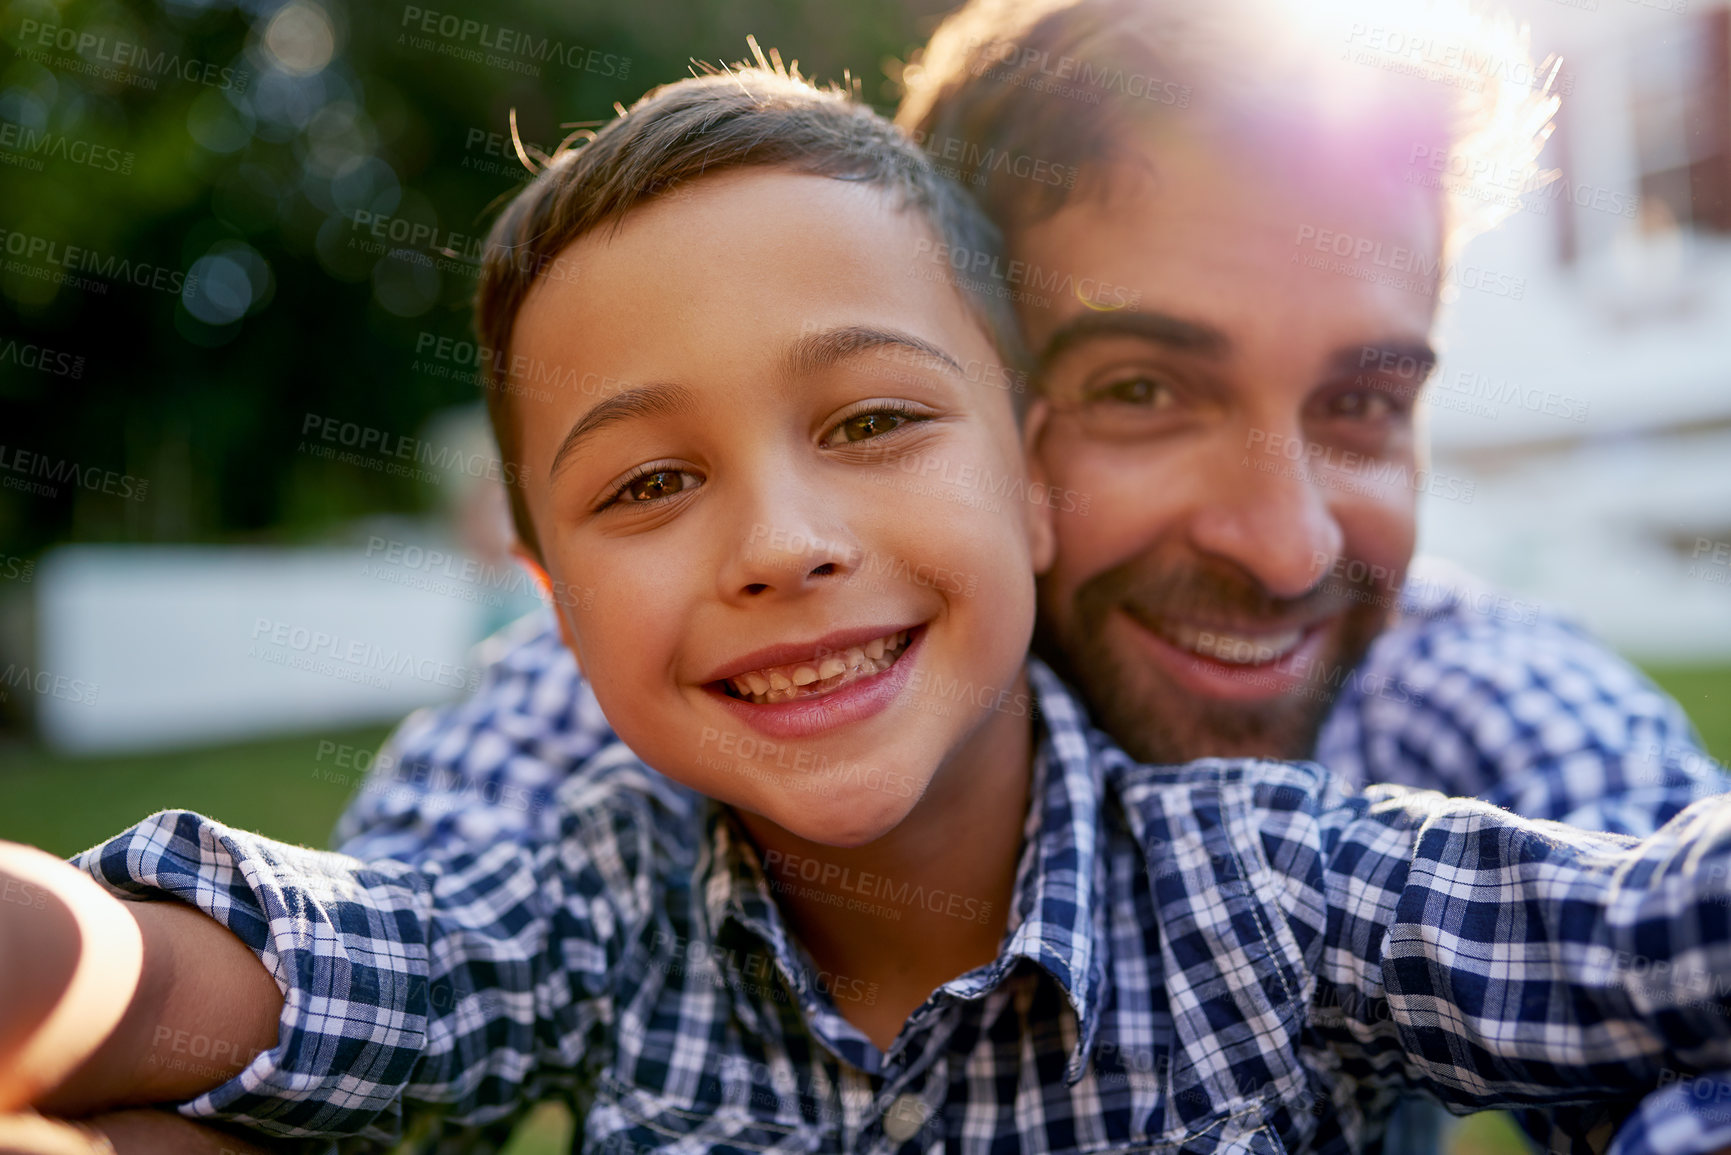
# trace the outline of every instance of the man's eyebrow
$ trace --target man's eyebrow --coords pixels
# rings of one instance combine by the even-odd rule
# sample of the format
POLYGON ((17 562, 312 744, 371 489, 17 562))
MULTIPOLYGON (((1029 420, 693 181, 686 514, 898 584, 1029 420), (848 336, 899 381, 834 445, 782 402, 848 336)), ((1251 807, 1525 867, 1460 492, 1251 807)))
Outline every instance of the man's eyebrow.
POLYGON ((1438 353, 1427 340, 1413 339, 1359 344, 1337 350, 1329 359, 1330 373, 1341 376, 1350 376, 1367 372, 1391 372, 1403 377, 1418 377, 1419 384, 1433 371, 1438 361, 1438 353))
POLYGON ((1232 341, 1225 333, 1211 326, 1165 313, 1131 310, 1116 310, 1107 312, 1085 312, 1067 321, 1051 335, 1038 357, 1040 365, 1049 364, 1067 350, 1085 341, 1105 337, 1131 337, 1162 345, 1177 351, 1197 354, 1215 359, 1224 359, 1232 350, 1232 341))
POLYGON ((696 405, 696 398, 687 387, 674 384, 647 384, 627 389, 597 404, 575 422, 564 438, 551 463, 549 476, 556 476, 565 462, 583 440, 609 424, 633 418, 663 416, 690 411, 696 405))
POLYGON ((894 346, 911 349, 939 362, 958 374, 963 372, 961 365, 947 352, 931 342, 903 331, 869 326, 851 325, 803 335, 787 351, 783 364, 789 377, 796 378, 818 372, 847 358, 872 349, 894 346))

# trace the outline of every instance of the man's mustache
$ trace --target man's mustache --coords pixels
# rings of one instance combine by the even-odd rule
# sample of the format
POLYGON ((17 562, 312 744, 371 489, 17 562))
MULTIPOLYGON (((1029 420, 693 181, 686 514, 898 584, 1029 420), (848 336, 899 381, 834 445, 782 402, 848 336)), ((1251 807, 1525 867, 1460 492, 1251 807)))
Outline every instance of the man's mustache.
POLYGON ((1144 559, 1134 559, 1091 578, 1078 589, 1074 602, 1085 617, 1102 616, 1114 608, 1123 608, 1146 623, 1169 618, 1198 620, 1221 627, 1302 626, 1336 617, 1375 594, 1377 588, 1366 578, 1357 582, 1328 577, 1301 596, 1286 599, 1272 595, 1251 575, 1230 565, 1151 565, 1144 559))

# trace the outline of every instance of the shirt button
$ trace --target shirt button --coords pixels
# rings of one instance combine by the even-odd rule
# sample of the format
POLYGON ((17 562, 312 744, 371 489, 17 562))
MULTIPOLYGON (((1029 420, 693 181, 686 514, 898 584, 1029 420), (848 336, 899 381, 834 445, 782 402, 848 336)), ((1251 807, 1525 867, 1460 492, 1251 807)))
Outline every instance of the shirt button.
POLYGON ((913 1137, 925 1124, 929 1111, 923 1100, 917 1094, 905 1093, 896 1098, 885 1113, 883 1127, 885 1136, 893 1142, 902 1143, 913 1137))

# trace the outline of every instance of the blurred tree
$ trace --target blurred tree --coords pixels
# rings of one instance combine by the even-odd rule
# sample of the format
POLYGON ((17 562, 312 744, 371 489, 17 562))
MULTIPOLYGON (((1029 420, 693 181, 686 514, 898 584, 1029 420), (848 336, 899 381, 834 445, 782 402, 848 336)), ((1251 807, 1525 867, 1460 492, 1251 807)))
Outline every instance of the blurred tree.
POLYGON ((435 495, 428 484, 316 455, 329 436, 413 437, 430 411, 476 398, 472 365, 425 355, 440 338, 467 339, 474 265, 493 207, 526 177, 508 141, 511 109, 525 141, 550 150, 574 122, 600 122, 653 86, 688 74, 690 62, 740 59, 749 33, 820 78, 859 77, 866 100, 888 106, 883 61, 904 56, 934 24, 940 4, 925 0, 642 0, 626 5, 519 0, 504 4, 352 4, 337 0, 165 0, 14 0, 0 16, 0 550, 27 556, 62 540, 182 541, 307 539, 359 514, 425 509, 435 495))

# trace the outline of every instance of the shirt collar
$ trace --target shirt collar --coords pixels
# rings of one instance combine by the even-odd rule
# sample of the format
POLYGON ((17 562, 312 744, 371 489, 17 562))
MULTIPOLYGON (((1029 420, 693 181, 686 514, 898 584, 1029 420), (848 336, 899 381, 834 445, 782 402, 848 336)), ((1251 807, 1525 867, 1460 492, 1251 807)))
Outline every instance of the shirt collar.
MULTIPOLYGON (((944 990, 960 998, 981 997, 998 985, 1023 958, 1047 972, 1063 991, 1078 1019, 1078 1038, 1066 1070, 1066 1081, 1073 1084, 1084 1075, 1098 1027, 1105 986, 1103 905, 1099 845, 1102 784, 1099 761, 1090 743, 1090 725, 1075 698, 1044 664, 1030 658, 1029 675, 1034 692, 1032 712, 1040 721, 1029 810, 1006 940, 996 961, 946 984, 944 990)), ((786 975, 801 973, 786 925, 774 901, 754 848, 721 806, 712 806, 707 861, 699 867, 709 934, 717 937, 730 919, 757 936, 769 947, 786 975)))

